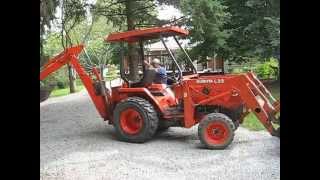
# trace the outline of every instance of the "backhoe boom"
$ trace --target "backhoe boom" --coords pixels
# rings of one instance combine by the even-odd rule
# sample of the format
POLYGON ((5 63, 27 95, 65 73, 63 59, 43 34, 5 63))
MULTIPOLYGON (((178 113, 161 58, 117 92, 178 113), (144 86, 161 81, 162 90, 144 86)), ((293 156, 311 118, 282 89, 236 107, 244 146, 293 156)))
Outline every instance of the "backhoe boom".
POLYGON ((107 108, 109 104, 106 102, 111 102, 106 99, 110 96, 106 96, 102 95, 105 93, 99 94, 97 94, 97 91, 94 85, 96 83, 100 83, 100 78, 95 68, 93 68, 95 73, 96 79, 97 80, 93 80, 91 76, 85 71, 79 62, 78 58, 77 57, 81 52, 84 47, 83 45, 79 45, 72 47, 68 48, 63 52, 48 61, 43 67, 43 68, 40 73, 40 80, 42 80, 63 66, 68 63, 70 63, 73 68, 75 69, 81 80, 83 84, 87 90, 96 108, 99 113, 105 120, 109 119, 108 109, 107 108))

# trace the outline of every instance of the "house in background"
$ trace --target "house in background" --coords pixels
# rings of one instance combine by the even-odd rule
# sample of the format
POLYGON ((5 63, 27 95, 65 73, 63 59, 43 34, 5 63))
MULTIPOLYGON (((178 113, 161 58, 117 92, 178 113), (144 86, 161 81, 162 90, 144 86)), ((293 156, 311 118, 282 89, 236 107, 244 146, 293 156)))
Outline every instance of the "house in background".
MULTIPOLYGON (((170 69, 170 67, 169 67, 171 63, 169 60, 171 60, 169 54, 164 46, 161 41, 150 44, 149 44, 145 47, 147 48, 146 55, 145 59, 151 62, 152 59, 156 58, 160 59, 161 62, 163 66, 164 66, 168 69, 170 69)), ((166 40, 166 44, 173 54, 176 54, 179 49, 180 49, 178 45, 174 40, 173 38, 167 38, 166 40)), ((187 45, 187 42, 183 40, 182 45, 184 47, 186 43, 187 45)))
MULTIPOLYGON (((157 58, 161 61, 162 65, 166 67, 168 69, 170 69, 170 65, 172 64, 171 58, 166 49, 163 45, 161 41, 159 41, 145 46, 147 50, 145 51, 145 55, 144 59, 150 62, 153 60, 151 59, 157 58)), ((222 58, 214 57, 207 57, 207 62, 201 63, 197 60, 194 60, 193 63, 197 70, 197 71, 202 72, 223 72, 224 70, 225 64, 223 59, 222 58)), ((180 48, 173 38, 168 38, 166 42, 167 47, 171 50, 173 54, 176 54, 180 48)), ((129 65, 126 57, 125 56, 124 67, 125 65, 125 70, 128 71, 129 69, 129 65)), ((182 41, 182 46, 186 48, 188 41, 182 41)))
MULTIPOLYGON (((169 55, 166 50, 162 43, 163 42, 157 42, 147 46, 148 51, 146 53, 146 59, 150 61, 154 58, 156 58, 160 59, 160 60, 164 66, 168 66, 169 63, 167 63, 168 61, 169 55)), ((215 57, 213 58, 207 57, 207 62, 205 63, 199 63, 198 60, 194 60, 193 63, 199 72, 203 71, 222 72, 223 72, 224 68, 224 60, 221 58, 215 57)), ((166 43, 168 47, 172 52, 174 54, 180 49, 179 47, 173 39, 168 38, 168 40, 166 43)), ((188 42, 183 40, 182 45, 184 47, 186 46, 188 42)))
POLYGON ((223 72, 224 70, 224 61, 223 59, 216 56, 212 58, 208 57, 207 56, 206 69, 207 71, 218 72, 223 72))

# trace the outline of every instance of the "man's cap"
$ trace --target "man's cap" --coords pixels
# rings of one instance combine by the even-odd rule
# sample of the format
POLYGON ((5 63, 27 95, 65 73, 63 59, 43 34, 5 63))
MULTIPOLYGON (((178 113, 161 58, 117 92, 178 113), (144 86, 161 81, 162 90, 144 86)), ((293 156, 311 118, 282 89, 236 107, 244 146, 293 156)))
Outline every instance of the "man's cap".
POLYGON ((160 60, 156 58, 152 60, 152 64, 160 64, 160 60))

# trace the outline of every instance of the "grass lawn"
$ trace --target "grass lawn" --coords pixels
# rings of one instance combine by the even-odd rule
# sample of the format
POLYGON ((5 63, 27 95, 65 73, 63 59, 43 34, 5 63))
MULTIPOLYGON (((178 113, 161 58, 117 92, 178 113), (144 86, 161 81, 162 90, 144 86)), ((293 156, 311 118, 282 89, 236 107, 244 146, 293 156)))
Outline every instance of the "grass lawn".
MULTIPOLYGON (((50 97, 55 97, 64 96, 70 94, 70 90, 68 86, 67 88, 61 89, 56 89, 51 92, 50 97)), ((77 85, 77 92, 82 91, 80 90, 84 89, 84 86, 82 85, 77 85)))
MULTIPOLYGON (((256 117, 253 113, 249 113, 247 117, 246 116, 242 125, 242 127, 248 128, 248 129, 257 131, 261 130, 265 130, 264 126, 262 124, 256 117)), ((273 84, 273 85, 269 87, 269 89, 275 98, 278 99, 280 98, 280 85, 278 84, 273 84)))
MULTIPOLYGON (((55 97, 64 96, 70 94, 69 91, 70 93, 69 87, 62 89, 56 89, 51 92, 50 97, 55 97)), ((77 88, 77 92, 78 92, 84 89, 85 88, 80 79, 78 79, 76 80, 77 88)), ((118 77, 117 74, 112 74, 106 77, 107 82, 108 81, 112 80, 118 77)))

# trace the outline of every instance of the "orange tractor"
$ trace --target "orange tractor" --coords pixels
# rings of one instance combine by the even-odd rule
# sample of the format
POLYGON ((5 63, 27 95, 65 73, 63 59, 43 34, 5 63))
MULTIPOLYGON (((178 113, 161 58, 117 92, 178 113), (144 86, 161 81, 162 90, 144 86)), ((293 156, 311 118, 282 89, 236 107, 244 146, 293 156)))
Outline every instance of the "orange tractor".
POLYGON ((189 128, 199 123, 198 134, 200 140, 208 149, 225 149, 233 140, 235 131, 248 113, 253 112, 272 136, 280 137, 280 123, 280 101, 275 99, 256 76, 251 72, 243 74, 229 74, 209 72, 203 73, 198 73, 186 51, 175 37, 188 35, 188 31, 171 25, 170 27, 156 27, 110 34, 105 40, 109 42, 132 43, 139 43, 140 47, 138 51, 140 63, 144 62, 146 57, 143 42, 154 39, 160 39, 166 49, 174 67, 172 72, 167 74, 170 84, 158 84, 153 82, 154 74, 142 66, 141 80, 137 82, 130 82, 124 68, 123 52, 120 62, 120 73, 123 81, 119 86, 107 87, 102 74, 103 69, 94 67, 89 72, 84 69, 79 62, 78 57, 85 46, 81 45, 68 48, 63 52, 50 60, 43 68, 40 73, 40 80, 42 80, 65 64, 70 63, 77 73, 87 90, 98 112, 104 120, 113 125, 118 138, 123 141, 141 143, 151 139, 158 130, 174 126, 179 127, 189 128), (185 55, 189 68, 181 68, 175 56, 166 44, 165 37, 173 37, 185 55))

